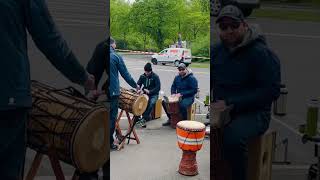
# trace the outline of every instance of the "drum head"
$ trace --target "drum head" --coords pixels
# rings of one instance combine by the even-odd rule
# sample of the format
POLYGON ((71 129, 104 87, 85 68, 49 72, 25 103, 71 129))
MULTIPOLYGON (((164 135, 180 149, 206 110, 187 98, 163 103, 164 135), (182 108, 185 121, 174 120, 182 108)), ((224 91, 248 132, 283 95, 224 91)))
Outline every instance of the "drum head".
POLYGON ((73 136, 73 149, 72 156, 73 161, 79 170, 83 172, 91 172, 95 171, 101 167, 102 167, 105 162, 109 159, 109 150, 108 150, 110 138, 109 137, 109 125, 108 127, 109 119, 109 111, 105 107, 100 107, 89 112, 79 125, 73 136))
POLYGON ((138 97, 137 98, 134 103, 132 109, 134 115, 138 116, 142 115, 145 111, 147 107, 148 103, 148 98, 149 100, 148 96, 144 95, 142 95, 138 97))
POLYGON ((201 131, 205 129, 205 125, 203 123, 196 121, 184 120, 186 121, 181 121, 177 123, 177 126, 182 129, 194 131, 201 131))

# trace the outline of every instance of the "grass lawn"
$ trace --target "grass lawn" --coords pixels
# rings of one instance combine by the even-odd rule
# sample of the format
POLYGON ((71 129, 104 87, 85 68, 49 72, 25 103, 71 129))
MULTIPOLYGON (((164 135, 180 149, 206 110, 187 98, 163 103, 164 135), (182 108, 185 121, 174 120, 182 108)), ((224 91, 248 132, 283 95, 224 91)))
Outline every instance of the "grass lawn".
POLYGON ((208 62, 198 63, 197 62, 190 64, 190 67, 193 68, 210 68, 210 63, 208 62))

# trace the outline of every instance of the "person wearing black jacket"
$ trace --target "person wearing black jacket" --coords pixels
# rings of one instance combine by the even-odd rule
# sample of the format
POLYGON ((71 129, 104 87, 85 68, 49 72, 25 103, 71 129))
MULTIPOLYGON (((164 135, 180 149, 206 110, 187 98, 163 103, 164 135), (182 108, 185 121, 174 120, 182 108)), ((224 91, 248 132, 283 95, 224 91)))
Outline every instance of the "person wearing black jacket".
POLYGON ((150 114, 157 100, 158 100, 159 92, 161 88, 161 83, 158 75, 152 71, 152 67, 151 63, 147 63, 144 67, 144 74, 141 75, 137 83, 141 89, 137 93, 142 92, 148 95, 149 99, 147 108, 145 112, 143 113, 142 118, 139 122, 142 127, 146 127, 145 123, 146 121, 150 121, 150 114))
MULTIPOLYGON (((109 103, 109 73, 110 73, 109 69, 110 65, 109 50, 109 43, 107 39, 103 40, 97 44, 91 58, 88 63, 86 69, 89 73, 95 76, 95 89, 94 94, 92 94, 90 98, 93 98, 93 101, 97 99, 101 92, 99 94, 98 86, 104 72, 106 72, 107 77, 105 82, 103 83, 102 90, 107 96, 107 102, 105 103, 109 103)), ((79 180, 98 180, 98 171, 91 173, 79 173, 79 180)), ((109 180, 110 178, 110 159, 108 159, 108 160, 103 166, 103 180, 109 180)), ((108 153, 109 155, 109 152, 105 152, 108 153)))
POLYGON ((244 180, 248 179, 247 173, 248 153, 247 144, 250 139, 257 137, 265 133, 268 129, 271 117, 271 108, 272 102, 278 98, 280 94, 280 84, 281 80, 280 61, 273 51, 267 45, 264 35, 256 28, 247 24, 240 9, 232 5, 228 5, 222 9, 216 21, 219 28, 219 34, 221 41, 214 46, 211 53, 211 80, 213 95, 213 102, 212 107, 215 112, 221 112, 226 110, 226 108, 231 107, 230 116, 231 121, 224 127, 223 136, 223 151, 224 157, 231 167, 232 180, 244 180))
POLYGON ((72 82, 83 86, 87 89, 92 89, 94 85, 94 77, 88 74, 78 60, 57 28, 54 21, 51 16, 45 0, 0 0, 0 7, 0 79, 2 84, 0 92, 0 180, 22 180, 24 172, 24 164, 26 151, 27 129, 28 116, 32 103, 30 76, 30 67, 28 53, 27 31, 28 31, 38 49, 43 53, 50 63, 72 82))

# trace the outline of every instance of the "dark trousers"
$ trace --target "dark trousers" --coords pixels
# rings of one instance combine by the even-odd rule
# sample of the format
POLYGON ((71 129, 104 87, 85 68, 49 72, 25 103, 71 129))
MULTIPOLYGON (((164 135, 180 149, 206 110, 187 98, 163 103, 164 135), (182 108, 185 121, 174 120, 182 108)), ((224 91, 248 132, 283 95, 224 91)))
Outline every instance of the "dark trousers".
POLYGON ((112 98, 111 96, 110 103, 110 144, 113 144, 114 140, 113 136, 115 129, 115 125, 118 114, 119 98, 118 96, 113 96, 112 98))
POLYGON ((13 110, 0 111, 0 179, 7 180, 21 180, 23 179, 26 148, 27 139, 26 132, 26 125, 28 118, 28 109, 17 109, 13 110))
POLYGON ((223 136, 224 136, 223 142, 223 146, 224 158, 227 160, 231 167, 232 175, 232 180, 247 180, 248 153, 247 145, 249 140, 253 138, 261 135, 268 129, 270 120, 270 112, 250 112, 252 113, 247 113, 239 115, 233 117, 231 123, 225 127, 223 136))
POLYGON ((154 106, 155 105, 157 100, 158 100, 158 95, 153 95, 155 96, 149 96, 149 99, 147 107, 145 111, 142 116, 145 120, 150 120, 151 112, 153 110, 154 106))
MULTIPOLYGON (((179 103, 179 110, 181 114, 183 120, 187 120, 188 116, 187 118, 187 111, 188 107, 192 105, 194 101, 194 98, 192 97, 188 97, 190 98, 183 98, 179 103)), ((169 113, 168 112, 167 106, 165 102, 163 100, 162 103, 163 108, 167 115, 170 120, 171 118, 171 117, 169 113)))

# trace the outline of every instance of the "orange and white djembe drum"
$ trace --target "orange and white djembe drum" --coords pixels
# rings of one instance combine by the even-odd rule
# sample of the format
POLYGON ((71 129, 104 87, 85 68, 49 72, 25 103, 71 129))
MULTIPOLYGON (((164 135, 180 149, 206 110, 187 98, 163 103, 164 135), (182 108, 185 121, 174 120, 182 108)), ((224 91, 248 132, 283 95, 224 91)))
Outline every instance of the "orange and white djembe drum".
POLYGON ((180 163, 178 172, 181 174, 189 176, 193 176, 198 174, 198 167, 196 159, 196 152, 200 150, 202 147, 203 141, 205 134, 205 126, 203 123, 195 121, 191 121, 187 120, 188 121, 181 121, 177 123, 176 127, 176 131, 178 140, 178 144, 179 148, 183 150, 183 154, 180 163))

